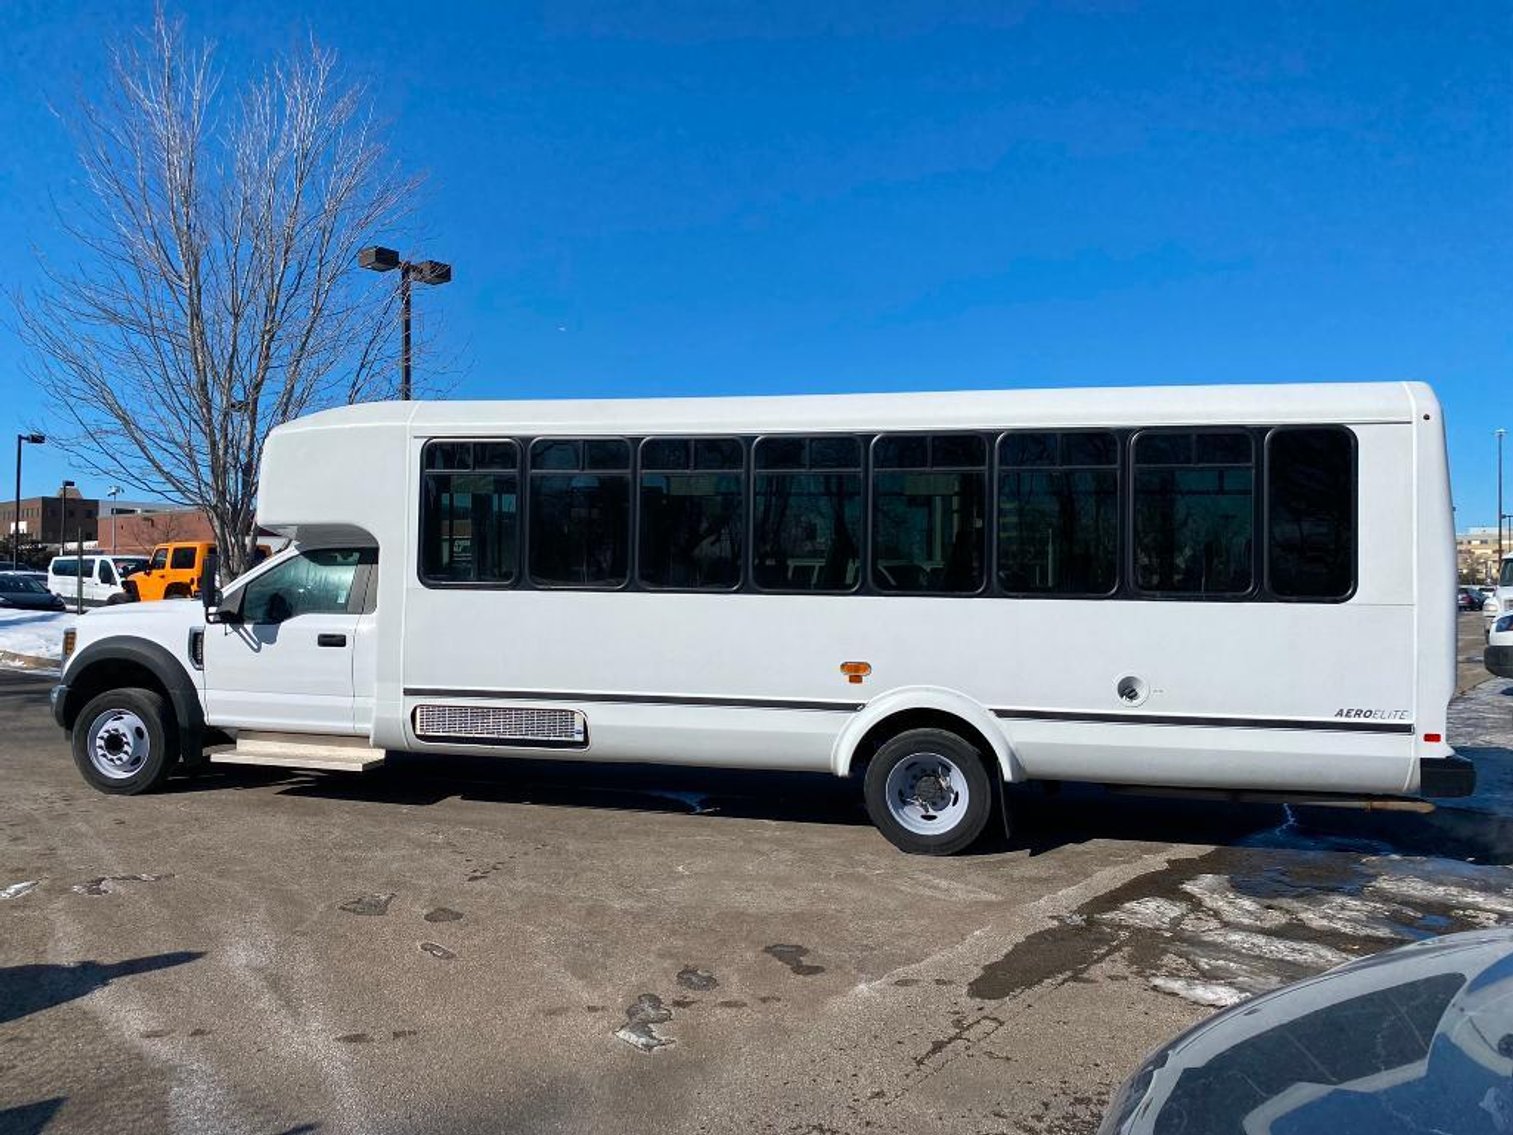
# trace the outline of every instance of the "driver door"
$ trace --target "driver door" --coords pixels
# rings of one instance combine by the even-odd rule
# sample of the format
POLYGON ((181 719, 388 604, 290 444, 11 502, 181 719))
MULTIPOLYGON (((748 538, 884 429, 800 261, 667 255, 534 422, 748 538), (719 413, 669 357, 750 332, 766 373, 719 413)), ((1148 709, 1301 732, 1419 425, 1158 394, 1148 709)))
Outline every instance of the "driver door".
POLYGON ((349 548, 303 551, 255 577, 228 596, 223 610, 240 614, 240 621, 207 625, 203 643, 206 717, 208 725, 260 730, 353 735, 353 643, 372 556, 371 550, 349 548))

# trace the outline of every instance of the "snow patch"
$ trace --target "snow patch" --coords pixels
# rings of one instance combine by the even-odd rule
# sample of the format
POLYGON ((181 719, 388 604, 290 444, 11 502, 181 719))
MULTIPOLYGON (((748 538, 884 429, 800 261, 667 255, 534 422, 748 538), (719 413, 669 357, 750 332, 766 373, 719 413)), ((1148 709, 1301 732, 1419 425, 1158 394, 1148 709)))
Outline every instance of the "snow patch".
POLYGON ((76 624, 78 616, 67 612, 45 612, 21 610, 2 610, 0 614, 0 651, 50 659, 61 660, 63 632, 76 624))
POLYGON ((1204 1007, 1225 1008, 1245 1000, 1247 995, 1239 990, 1227 985, 1163 975, 1150 978, 1149 983, 1153 988, 1179 997, 1204 1007))
POLYGON ((0 889, 0 900, 8 900, 20 897, 34 889, 39 885, 39 881, 22 881, 11 884, 0 889))
POLYGON ((1182 884, 1182 890, 1195 898, 1205 909, 1225 923, 1270 929, 1281 925, 1289 919, 1285 913, 1235 892, 1226 876, 1204 873, 1182 884))
POLYGON ((1304 942, 1236 929, 1226 928, 1202 936, 1205 942, 1222 946, 1252 958, 1262 958, 1312 969, 1325 970, 1352 960, 1351 956, 1341 951, 1319 943, 1304 942))
POLYGON ((1437 883, 1419 877, 1386 875, 1373 880, 1366 886, 1369 890, 1420 903, 1430 903, 1448 907, 1476 910, 1503 916, 1513 916, 1513 897, 1505 893, 1483 891, 1468 887, 1437 883))
POLYGON ((1128 902, 1102 916, 1104 921, 1145 929, 1165 930, 1169 928, 1191 910, 1187 904, 1160 897, 1147 897, 1128 902))

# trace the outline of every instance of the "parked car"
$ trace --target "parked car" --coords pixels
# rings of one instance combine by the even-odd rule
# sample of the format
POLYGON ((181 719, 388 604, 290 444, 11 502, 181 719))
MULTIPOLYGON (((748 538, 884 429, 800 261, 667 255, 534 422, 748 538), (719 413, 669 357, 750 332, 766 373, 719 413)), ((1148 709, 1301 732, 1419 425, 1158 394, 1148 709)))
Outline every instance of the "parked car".
POLYGON ((1457 611, 1462 612, 1479 612, 1486 601, 1486 596, 1477 588, 1466 586, 1457 588, 1456 599, 1457 611))
POLYGON ((1099 1135, 1221 1135, 1254 1131, 1293 1135, 1404 1135, 1431 1131, 1473 1135, 1507 1132, 1513 1111, 1513 927, 1433 938, 1352 962, 1315 977, 1246 1000, 1202 1022, 1151 1055, 1116 1094, 1099 1135))
MULTIPOLYGON (((199 583, 205 569, 206 558, 215 551, 215 545, 207 541, 184 541, 157 545, 145 567, 133 575, 124 585, 129 598, 142 601, 196 597, 199 593, 199 583)), ((267 545, 258 545, 252 563, 261 563, 271 552, 267 545)))
POLYGON ((63 600, 48 589, 45 582, 45 576, 39 578, 37 573, 27 572, 0 572, 0 610, 17 609, 48 611, 63 611, 66 605, 63 600))
POLYGON ((47 588, 71 604, 81 592, 80 579, 82 575, 82 594, 84 606, 91 607, 122 601, 126 596, 123 580, 146 565, 147 557, 136 555, 93 554, 81 557, 76 555, 54 557, 47 568, 47 588))
POLYGON ((1488 671, 1494 675, 1505 678, 1513 678, 1513 614, 1499 616, 1491 626, 1484 655, 1484 663, 1488 671))

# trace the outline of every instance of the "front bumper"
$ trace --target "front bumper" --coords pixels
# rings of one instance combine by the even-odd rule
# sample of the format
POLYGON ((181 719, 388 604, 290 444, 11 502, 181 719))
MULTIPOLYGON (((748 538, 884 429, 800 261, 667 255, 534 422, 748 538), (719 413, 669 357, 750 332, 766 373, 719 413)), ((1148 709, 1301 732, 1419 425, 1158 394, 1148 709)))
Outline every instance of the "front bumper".
POLYGON ((61 728, 67 728, 65 713, 66 702, 69 688, 66 683, 59 683, 53 687, 50 693, 50 709, 55 720, 61 728))
POLYGON ((1513 646, 1501 645, 1488 645, 1484 653, 1484 665, 1489 672, 1496 676, 1506 678, 1513 678, 1513 646))
POLYGON ((1476 778, 1475 766, 1471 761, 1456 754, 1442 758, 1419 758, 1419 796, 1435 798, 1449 798, 1470 796, 1475 792, 1476 778))

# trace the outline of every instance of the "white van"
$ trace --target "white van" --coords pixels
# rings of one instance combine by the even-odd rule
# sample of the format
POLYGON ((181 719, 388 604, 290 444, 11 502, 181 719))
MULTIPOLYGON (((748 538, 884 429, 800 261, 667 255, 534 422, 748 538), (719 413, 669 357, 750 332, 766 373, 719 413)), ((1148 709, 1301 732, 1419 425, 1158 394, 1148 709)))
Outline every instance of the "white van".
POLYGON ((1476 773, 1445 736, 1455 667, 1454 544, 1442 413, 1427 385, 1386 383, 604 401, 373 403, 325 411, 276 428, 266 443, 255 520, 293 544, 197 603, 117 605, 80 621, 51 703, 84 779, 103 792, 134 794, 203 759, 207 736, 236 746, 210 760, 360 771, 392 751, 802 770, 853 778, 877 827, 903 850, 944 854, 970 845, 997 811, 1003 782, 1079 780, 1187 790, 1347 796, 1466 796, 1476 773))
POLYGON ((1492 595, 1485 602, 1482 609, 1487 631, 1490 636, 1494 622, 1505 615, 1513 614, 1513 553, 1508 553, 1501 560, 1499 574, 1492 595))
POLYGON ((72 604, 79 598, 79 576, 83 577, 82 595, 85 608, 104 605, 126 597, 122 582, 129 575, 147 565, 147 557, 136 555, 95 554, 82 556, 56 556, 49 563, 47 585, 50 590, 72 604))

